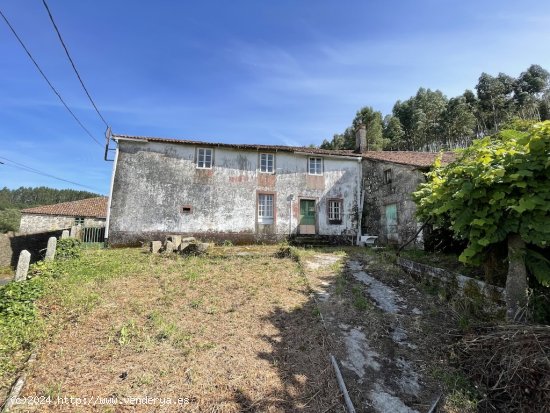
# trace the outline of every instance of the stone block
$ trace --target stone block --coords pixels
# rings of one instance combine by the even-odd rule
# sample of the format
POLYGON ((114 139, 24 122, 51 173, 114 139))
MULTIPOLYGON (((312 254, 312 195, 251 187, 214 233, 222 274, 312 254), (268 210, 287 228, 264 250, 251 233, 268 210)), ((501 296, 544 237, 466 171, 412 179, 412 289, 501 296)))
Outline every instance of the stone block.
POLYGON ((15 281, 17 282, 26 280, 29 268, 31 255, 27 250, 22 250, 20 254, 16 271, 15 277, 15 281))
POLYGON ((178 250, 180 247, 182 240, 182 239, 181 235, 171 235, 169 236, 168 236, 167 240, 172 242, 174 245, 174 250, 178 250))
POLYGON ((61 239, 69 238, 70 235, 69 230, 63 230, 61 237, 61 239))
POLYGON ((57 239, 54 237, 50 237, 48 240, 46 253, 45 256, 45 261, 53 261, 55 258, 57 239))
POLYGON ((185 237, 187 238, 182 238, 181 241, 183 243, 191 243, 196 242, 196 239, 193 237, 185 237))
POLYGON ((171 253, 174 252, 175 246, 174 248, 174 243, 171 241, 167 241, 165 245, 165 249, 163 250, 167 253, 171 253))
POLYGON ((162 247, 162 245, 161 241, 151 241, 150 243, 150 247, 149 249, 151 253, 155 254, 159 253, 162 247))

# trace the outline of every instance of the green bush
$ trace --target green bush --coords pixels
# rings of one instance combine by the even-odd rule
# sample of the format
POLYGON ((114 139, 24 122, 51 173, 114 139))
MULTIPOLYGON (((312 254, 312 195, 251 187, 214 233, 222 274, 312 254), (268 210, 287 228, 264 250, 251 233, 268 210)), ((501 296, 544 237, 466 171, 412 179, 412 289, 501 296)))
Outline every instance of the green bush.
POLYGON ((80 257, 81 253, 81 241, 77 239, 73 238, 65 238, 58 240, 56 248, 56 259, 60 259, 59 260, 76 258, 80 257))

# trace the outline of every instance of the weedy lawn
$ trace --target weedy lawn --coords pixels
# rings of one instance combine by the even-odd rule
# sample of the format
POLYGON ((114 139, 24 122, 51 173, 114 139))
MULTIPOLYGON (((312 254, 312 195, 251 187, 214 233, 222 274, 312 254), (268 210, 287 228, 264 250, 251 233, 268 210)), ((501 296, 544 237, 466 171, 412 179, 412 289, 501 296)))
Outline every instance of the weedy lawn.
POLYGON ((38 308, 31 324, 5 328, 6 335, 0 338, 1 364, 1 385, 5 393, 26 357, 36 347, 38 357, 29 374, 21 397, 42 397, 42 405, 21 404, 14 411, 187 411, 231 412, 246 411, 341 411, 341 402, 329 363, 325 332, 306 282, 297 263, 289 258, 275 258, 275 247, 218 247, 205 257, 189 257, 150 255, 139 249, 87 250, 80 258, 57 262, 32 280, 39 290, 38 308))

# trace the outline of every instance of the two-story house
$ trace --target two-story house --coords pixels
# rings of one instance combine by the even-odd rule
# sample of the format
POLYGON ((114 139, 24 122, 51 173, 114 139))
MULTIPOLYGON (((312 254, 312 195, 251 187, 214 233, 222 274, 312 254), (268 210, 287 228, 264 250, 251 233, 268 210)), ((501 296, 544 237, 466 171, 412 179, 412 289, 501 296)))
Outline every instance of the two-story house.
POLYGON ((261 145, 246 145, 114 135, 117 146, 113 170, 106 238, 111 245, 134 245, 144 241, 164 238, 166 234, 194 235, 211 240, 239 242, 274 241, 301 234, 315 234, 338 239, 354 239, 359 231, 362 206, 360 204, 362 156, 352 151, 337 151, 300 147, 261 145))

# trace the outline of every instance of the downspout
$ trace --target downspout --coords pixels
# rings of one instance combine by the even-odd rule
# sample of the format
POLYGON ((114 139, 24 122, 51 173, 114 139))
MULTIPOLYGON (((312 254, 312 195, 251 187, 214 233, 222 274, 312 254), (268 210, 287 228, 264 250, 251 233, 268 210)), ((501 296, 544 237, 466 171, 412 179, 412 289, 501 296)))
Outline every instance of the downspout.
POLYGON ((118 161, 119 149, 118 141, 114 141, 116 142, 115 156, 110 184, 110 190, 108 199, 107 212, 106 224, 105 233, 105 242, 108 243, 109 230, 111 210, 112 197, 113 193, 114 180, 118 161))

